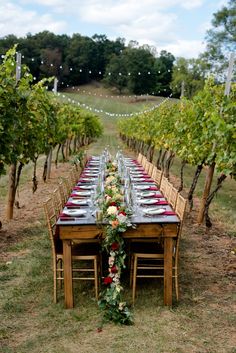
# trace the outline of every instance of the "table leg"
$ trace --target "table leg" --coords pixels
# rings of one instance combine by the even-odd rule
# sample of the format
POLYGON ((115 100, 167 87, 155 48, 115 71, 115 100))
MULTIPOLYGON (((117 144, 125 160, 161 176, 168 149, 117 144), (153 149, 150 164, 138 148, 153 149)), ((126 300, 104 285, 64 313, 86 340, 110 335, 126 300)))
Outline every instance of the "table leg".
POLYGON ((64 289, 65 303, 65 307, 68 308, 73 308, 73 292, 72 273, 72 267, 71 248, 71 241, 69 240, 63 240, 63 250, 64 270, 64 289))
POLYGON ((164 305, 171 306, 172 306, 172 263, 173 239, 170 237, 166 237, 164 240, 164 305))

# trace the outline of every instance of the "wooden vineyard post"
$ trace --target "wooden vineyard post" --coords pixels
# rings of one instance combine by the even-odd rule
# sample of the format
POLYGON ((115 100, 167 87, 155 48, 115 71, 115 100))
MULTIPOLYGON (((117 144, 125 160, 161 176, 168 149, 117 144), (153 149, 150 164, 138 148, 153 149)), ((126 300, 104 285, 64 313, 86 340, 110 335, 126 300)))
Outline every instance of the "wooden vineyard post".
MULTIPOLYGON (((8 220, 13 218, 13 214, 15 198, 16 188, 16 177, 17 163, 14 163, 10 165, 9 172, 9 173, 8 194, 6 212, 6 217, 8 220)), ((15 71, 16 77, 16 86, 21 77, 21 53, 17 52, 16 55, 16 73, 15 71)))
POLYGON ((52 155, 52 146, 51 148, 48 155, 48 159, 47 163, 48 161, 47 168, 47 180, 50 179, 51 171, 52 155))
POLYGON ((15 197, 15 189, 16 171, 17 167, 16 163, 15 163, 11 165, 9 169, 9 180, 7 204, 6 213, 6 218, 9 220, 13 218, 13 213, 15 197))
POLYGON ((209 195, 213 178, 215 166, 215 162, 213 162, 208 168, 204 188, 203 194, 201 202, 197 220, 198 224, 202 224, 204 217, 205 208, 206 200, 209 195))

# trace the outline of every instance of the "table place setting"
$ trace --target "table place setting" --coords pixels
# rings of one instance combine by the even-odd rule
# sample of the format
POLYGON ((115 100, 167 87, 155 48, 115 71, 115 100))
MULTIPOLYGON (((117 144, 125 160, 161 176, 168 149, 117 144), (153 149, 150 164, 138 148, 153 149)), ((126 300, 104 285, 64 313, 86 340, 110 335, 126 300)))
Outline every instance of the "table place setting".
MULTIPOLYGON (((89 159, 63 210, 59 216, 59 227, 61 227, 63 246, 68 246, 67 239, 72 239, 76 236, 80 237, 85 231, 90 236, 99 230, 99 237, 103 232, 102 247, 107 253, 108 261, 103 280, 103 287, 98 304, 104 315, 104 320, 117 322, 128 325, 133 323, 132 312, 122 297, 123 290, 121 274, 125 266, 126 251, 125 246, 125 233, 129 237, 135 237, 137 229, 140 239, 148 235, 154 228, 158 231, 167 225, 167 235, 173 228, 168 225, 177 224, 176 215, 165 199, 154 181, 137 161, 132 158, 126 158, 118 151, 116 159, 112 160, 107 150, 99 157, 89 159)), ((73 306, 73 294, 70 289, 66 294, 68 307, 73 306)), ((71 288, 70 279, 68 275, 68 288, 71 288)))
POLYGON ((86 218, 88 214, 88 211, 85 209, 79 209, 81 208, 74 209, 70 209, 65 207, 61 213, 60 212, 59 219, 62 221, 76 221, 77 219, 86 218))

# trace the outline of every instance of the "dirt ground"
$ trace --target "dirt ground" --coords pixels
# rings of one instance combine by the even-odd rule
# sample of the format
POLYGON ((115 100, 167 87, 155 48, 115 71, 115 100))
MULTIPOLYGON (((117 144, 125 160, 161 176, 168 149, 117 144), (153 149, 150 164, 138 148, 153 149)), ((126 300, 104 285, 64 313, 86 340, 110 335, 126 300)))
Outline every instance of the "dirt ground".
POLYGON ((16 199, 19 203, 19 208, 14 207, 14 216, 13 220, 7 221, 5 217, 5 200, 0 200, 0 219, 2 223, 2 227, 0 230, 0 247, 1 251, 0 258, 2 257, 7 260, 10 255, 7 253, 7 249, 10 245, 20 241, 24 236, 24 232, 21 232, 22 228, 26 228, 30 227, 40 225, 44 222, 43 208, 43 202, 48 198, 50 193, 57 187, 59 179, 68 176, 71 164, 67 163, 59 163, 57 170, 53 164, 50 179, 45 183, 40 179, 42 175, 42 168, 38 168, 37 177, 39 182, 37 191, 33 194, 32 191, 32 184, 30 181, 21 186, 20 187, 19 195, 16 199))

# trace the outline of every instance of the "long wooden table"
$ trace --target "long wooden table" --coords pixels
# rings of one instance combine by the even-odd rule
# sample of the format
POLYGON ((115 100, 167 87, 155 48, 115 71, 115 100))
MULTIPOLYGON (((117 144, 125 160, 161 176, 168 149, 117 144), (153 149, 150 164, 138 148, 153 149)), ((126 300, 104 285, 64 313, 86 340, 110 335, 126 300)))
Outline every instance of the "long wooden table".
MULTIPOLYGON (((172 304, 172 266, 173 244, 173 240, 177 235, 180 220, 176 215, 166 216, 160 216, 148 218, 141 215, 132 217, 131 222, 136 225, 136 229, 129 228, 123 235, 124 238, 129 239, 143 239, 159 237, 164 237, 164 305, 171 306, 172 304)), ((73 299, 73 292, 71 252, 71 247, 73 240, 78 240, 95 239, 102 236, 101 229, 96 224, 94 217, 90 216, 86 220, 80 219, 66 221, 58 220, 57 224, 59 232, 59 236, 63 243, 64 271, 64 283, 65 305, 66 308, 73 308, 74 304, 73 299)))

